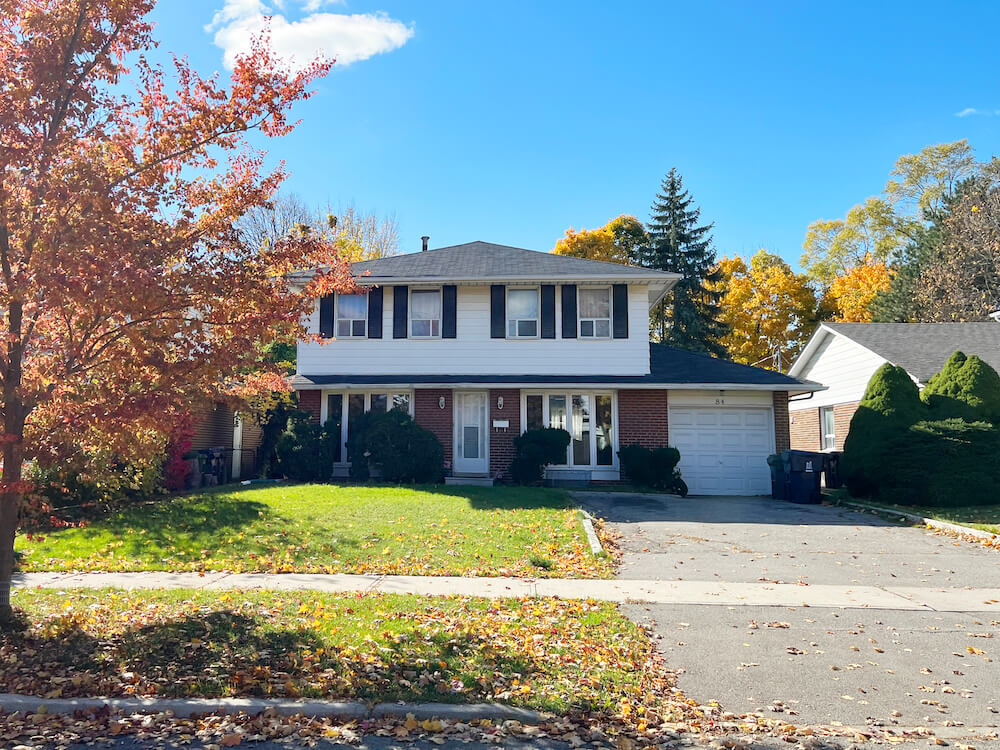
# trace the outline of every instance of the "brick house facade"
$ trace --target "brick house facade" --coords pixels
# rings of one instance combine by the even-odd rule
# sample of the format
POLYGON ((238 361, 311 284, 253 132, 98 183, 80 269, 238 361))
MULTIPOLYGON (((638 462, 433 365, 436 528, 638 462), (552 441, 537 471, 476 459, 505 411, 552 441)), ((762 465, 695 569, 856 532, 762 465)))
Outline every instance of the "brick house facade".
POLYGON ((842 451, 850 426, 851 421, 857 409, 859 402, 855 401, 830 406, 797 410, 791 413, 789 421, 789 426, 791 437, 791 447, 798 450, 823 451, 822 421, 821 412, 827 408, 832 409, 834 417, 834 450, 842 451))

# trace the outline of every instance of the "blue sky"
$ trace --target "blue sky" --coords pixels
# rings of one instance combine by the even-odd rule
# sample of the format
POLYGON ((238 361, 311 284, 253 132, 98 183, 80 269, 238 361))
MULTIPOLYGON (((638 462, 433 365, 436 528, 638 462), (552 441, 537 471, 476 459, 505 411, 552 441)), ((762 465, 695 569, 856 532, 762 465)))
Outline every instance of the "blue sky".
POLYGON ((676 165, 714 231, 718 254, 749 254, 763 246, 797 262, 807 225, 814 219, 841 217, 853 205, 881 191, 896 157, 929 144, 968 138, 981 160, 1000 153, 1000 53, 994 39, 1000 20, 998 3, 616 2, 520 2, 352 0, 162 0, 154 13, 161 49, 186 54, 203 74, 224 69, 222 45, 238 44, 244 20, 263 7, 289 26, 281 42, 298 50, 321 41, 345 61, 318 85, 318 94, 295 110, 303 122, 293 134, 267 143, 273 157, 284 159, 291 174, 285 188, 310 201, 396 214, 403 250, 419 250, 419 235, 430 234, 432 248, 478 239, 549 251, 568 226, 593 228, 624 212, 645 219, 662 175, 676 165), (207 29, 221 9, 229 14, 207 29))

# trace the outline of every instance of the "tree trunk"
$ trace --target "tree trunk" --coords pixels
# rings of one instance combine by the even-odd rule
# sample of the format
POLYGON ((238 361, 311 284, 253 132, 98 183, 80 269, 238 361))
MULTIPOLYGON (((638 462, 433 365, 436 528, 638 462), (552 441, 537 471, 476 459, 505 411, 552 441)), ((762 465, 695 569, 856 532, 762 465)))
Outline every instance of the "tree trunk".
POLYGON ((8 312, 9 332, 10 336, 7 350, 8 362, 3 381, 2 407, 3 411, 3 434, 0 438, 0 459, 2 463, 2 473, 0 477, 0 625, 13 619, 13 609, 10 603, 10 596, 14 562, 14 544, 23 496, 23 476, 25 411, 21 392, 23 344, 21 338, 23 305, 17 300, 10 302, 8 312))
MULTIPOLYGON (((0 493, 0 625, 13 619, 13 609, 10 602, 10 596, 14 563, 14 542, 19 520, 19 514, 22 497, 21 491, 6 490, 0 493)), ((21 482, 23 454, 19 438, 17 442, 4 442, 0 452, 3 462, 2 480, 5 488, 19 487, 21 482)))

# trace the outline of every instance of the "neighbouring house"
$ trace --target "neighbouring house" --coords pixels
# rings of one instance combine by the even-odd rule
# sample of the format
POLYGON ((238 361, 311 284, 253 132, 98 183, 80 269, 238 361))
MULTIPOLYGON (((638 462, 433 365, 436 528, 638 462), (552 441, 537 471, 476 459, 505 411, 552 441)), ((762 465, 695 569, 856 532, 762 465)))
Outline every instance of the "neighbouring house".
POLYGON ((970 322, 966 323, 824 323, 820 325, 790 369, 788 375, 828 386, 824 391, 792 399, 788 405, 792 448, 806 450, 842 450, 853 415, 871 377, 878 368, 887 363, 903 367, 921 389, 955 351, 978 356, 993 367, 1000 369, 1000 325, 996 322, 970 322))
POLYGON ((767 455, 788 447, 787 397, 822 388, 783 374, 649 343, 649 312, 677 282, 678 274, 479 242, 419 252, 355 263, 352 270, 368 294, 329 296, 317 301, 308 329, 330 342, 300 341, 293 384, 301 404, 319 422, 333 421, 342 437, 331 472, 345 477, 351 458, 345 444, 358 415, 369 410, 404 409, 440 439, 454 481, 502 479, 514 455, 513 438, 526 429, 547 426, 565 428, 572 436, 564 464, 547 468, 547 477, 555 481, 619 481, 618 448, 635 443, 651 447, 673 444, 681 451, 680 468, 692 494, 765 494, 771 491, 767 455))
MULTIPOLYGON (((261 442, 261 430, 253 421, 244 419, 228 403, 207 401, 192 408, 191 413, 195 423, 190 449, 212 457, 212 462, 219 465, 212 467, 222 482, 254 476, 257 471, 257 449, 261 442)), ((193 486, 202 486, 200 482, 193 486)))

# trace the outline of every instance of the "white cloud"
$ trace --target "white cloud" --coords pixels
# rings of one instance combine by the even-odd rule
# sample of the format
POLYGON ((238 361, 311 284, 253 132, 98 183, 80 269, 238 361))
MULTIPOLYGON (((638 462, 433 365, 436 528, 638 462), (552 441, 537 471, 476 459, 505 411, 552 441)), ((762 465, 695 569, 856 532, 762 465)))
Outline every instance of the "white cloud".
POLYGON ((207 32, 214 32, 214 43, 223 50, 223 63, 231 70, 238 55, 249 51, 252 38, 265 28, 269 27, 271 44, 276 54, 292 68, 305 65, 319 55, 336 58, 338 68, 400 47, 414 35, 412 26, 388 17, 385 13, 363 14, 339 14, 319 11, 324 7, 340 0, 296 0, 307 14, 298 20, 290 20, 280 12, 288 4, 286 0, 275 0, 273 8, 261 0, 226 0, 223 8, 216 13, 211 24, 206 27, 207 32))
POLYGON ((1000 116, 1000 110, 985 110, 969 107, 955 113, 955 116, 962 118, 975 115, 990 117, 991 116, 1000 116))

